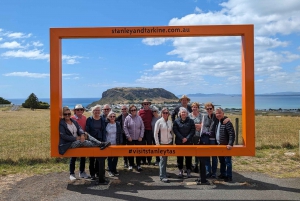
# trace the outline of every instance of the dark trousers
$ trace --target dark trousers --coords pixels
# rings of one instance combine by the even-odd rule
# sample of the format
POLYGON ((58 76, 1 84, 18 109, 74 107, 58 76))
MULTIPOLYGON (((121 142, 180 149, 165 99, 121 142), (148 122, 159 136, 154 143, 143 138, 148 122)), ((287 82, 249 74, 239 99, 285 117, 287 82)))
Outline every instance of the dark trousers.
MULTIPOLYGON (((77 158, 75 157, 71 157, 70 160, 69 168, 70 172, 70 174, 76 174, 74 173, 75 171, 75 163, 77 158)), ((80 164, 79 169, 81 174, 84 170, 85 172, 85 157, 81 157, 80 160, 80 164)))
MULTIPOLYGON (((183 158, 185 158, 185 162, 186 168, 187 170, 191 170, 192 162, 192 156, 177 156, 177 161, 178 169, 182 170, 183 168, 183 158)), ((184 143, 176 142, 176 145, 192 145, 192 143, 188 142, 184 143)))
MULTIPOLYGON (((133 140, 131 142, 129 141, 126 143, 129 145, 144 145, 144 142, 143 141, 133 140)), ((134 157, 128 157, 129 164, 130 166, 134 166, 134 157)), ((136 162, 137 166, 140 166, 141 164, 141 158, 143 157, 136 157, 136 162)))
MULTIPOLYGON (((127 139, 124 133, 123 135, 123 143, 121 144, 126 145, 127 145, 127 139)), ((126 156, 123 157, 124 161, 124 164, 128 164, 128 157, 126 156)))
POLYGON ((90 157, 89 160, 89 168, 90 174, 92 177, 96 175, 96 174, 98 175, 99 168, 99 164, 95 157, 90 157))
POLYGON ((100 158, 96 158, 99 165, 98 171, 99 173, 99 183, 103 183, 106 182, 105 179, 105 162, 106 158, 104 157, 98 157, 100 158))
POLYGON ((191 170, 191 166, 192 158, 191 156, 187 156, 183 157, 184 156, 179 156, 177 157, 178 169, 182 170, 183 168, 183 160, 185 157, 185 162, 186 168, 187 170, 191 170))
POLYGON ((207 157, 197 157, 200 163, 200 173, 201 183, 205 183, 206 181, 206 168, 205 164, 206 164, 207 157))
MULTIPOLYGON (((155 144, 153 142, 154 137, 153 136, 152 130, 145 130, 144 133, 143 141, 144 141, 146 145, 151 145, 155 144)), ((147 156, 146 158, 148 163, 151 163, 152 158, 151 156, 147 156)))
POLYGON ((114 172, 116 172, 116 169, 118 161, 118 157, 109 157, 107 158, 108 162, 109 171, 114 172))

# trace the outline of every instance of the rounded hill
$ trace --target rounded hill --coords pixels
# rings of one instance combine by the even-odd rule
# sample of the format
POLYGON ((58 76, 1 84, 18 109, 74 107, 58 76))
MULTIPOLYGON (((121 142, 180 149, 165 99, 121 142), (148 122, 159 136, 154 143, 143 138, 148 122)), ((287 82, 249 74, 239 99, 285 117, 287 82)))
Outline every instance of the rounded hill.
POLYGON ((119 87, 115 88, 109 89, 102 93, 102 98, 98 101, 92 103, 87 107, 91 107, 97 104, 103 105, 104 104, 134 104, 141 103, 145 98, 153 103, 167 103, 178 102, 178 97, 177 97, 172 93, 162 88, 149 88, 133 87, 135 88, 129 87, 119 87))

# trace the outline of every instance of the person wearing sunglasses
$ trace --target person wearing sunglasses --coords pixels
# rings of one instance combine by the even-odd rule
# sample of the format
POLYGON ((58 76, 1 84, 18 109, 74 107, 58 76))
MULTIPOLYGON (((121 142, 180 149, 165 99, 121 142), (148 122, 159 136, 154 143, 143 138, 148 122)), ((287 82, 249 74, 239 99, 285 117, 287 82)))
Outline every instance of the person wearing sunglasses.
MULTIPOLYGON (((113 145, 118 145, 122 144, 123 138, 122 134, 122 130, 121 126, 119 122, 116 122, 116 113, 112 111, 111 110, 107 116, 108 123, 105 123, 105 130, 107 141, 111 143, 113 145)), ((117 170, 118 157, 109 157, 107 158, 108 162, 108 175, 111 177, 119 174, 117 170)))
MULTIPOLYGON (((71 118, 71 110, 67 107, 63 107, 63 117, 60 121, 59 126, 60 137, 59 144, 59 153, 63 155, 69 148, 86 147, 98 147, 102 150, 109 146, 111 144, 99 141, 87 133, 83 131, 83 130, 79 124, 75 120, 71 118)), ((71 159, 69 168, 70 172, 70 180, 76 180, 75 173, 74 174, 75 168, 75 163, 71 163, 71 159)))
MULTIPOLYGON (((158 145, 168 145, 173 144, 173 133, 172 129, 173 125, 171 121, 169 120, 168 119, 170 114, 168 109, 167 108, 163 108, 161 112, 162 116, 162 118, 158 119, 155 124, 154 128, 154 132, 155 144, 158 145)), ((167 156, 160 156, 159 168, 159 172, 160 180, 163 182, 168 183, 169 181, 167 178, 166 168, 167 166, 167 156)))
POLYGON ((102 112, 101 117, 104 121, 107 121, 107 117, 109 113, 111 110, 111 108, 109 104, 105 104, 102 109, 103 114, 102 112))
MULTIPOLYGON (((142 140, 144 136, 144 128, 145 130, 144 124, 142 118, 138 115, 137 114, 137 108, 134 104, 129 107, 129 115, 125 118, 124 123, 124 130, 127 140, 128 145, 144 145, 143 140, 142 140)), ((137 171, 142 171, 141 164, 141 157, 136 157, 137 171)), ((128 170, 132 170, 132 169, 134 165, 134 157, 129 157, 128 156, 129 164, 128 170)))
MULTIPOLYGON (((146 99, 141 103, 142 107, 139 111, 138 114, 142 119, 145 127, 144 133, 144 137, 143 140, 145 144, 149 145, 153 145, 154 143, 154 141, 153 136, 151 123, 152 119, 153 116, 152 111, 150 108, 151 102, 146 99)), ((146 157, 148 165, 151 165, 152 156, 148 156, 146 157)), ((144 156, 143 158, 145 158, 144 156)))
MULTIPOLYGON (((206 103, 205 103, 204 107, 207 113, 207 115, 204 115, 203 122, 203 127, 202 134, 210 136, 209 137, 209 144, 212 145, 217 145, 215 133, 215 129, 214 122, 218 121, 214 112, 214 107, 213 103, 209 102, 208 102, 206 103)), ((216 173, 218 164, 218 160, 217 156, 213 156, 211 157, 207 157, 206 160, 205 164, 206 170, 206 175, 207 177, 216 178, 216 173)), ((228 122, 230 122, 230 118, 224 116, 224 119, 223 124, 226 124, 228 122)))
MULTIPOLYGON (((85 131, 86 123, 86 117, 83 115, 84 111, 84 107, 80 104, 76 104, 73 111, 74 113, 74 115, 70 117, 73 119, 80 125, 83 130, 84 131, 85 131)), ((79 176, 81 178, 85 178, 85 179, 89 178, 89 177, 85 171, 85 166, 86 158, 84 157, 80 157, 80 164, 79 171, 80 169, 79 176)), ((70 163, 75 165, 76 157, 72 157, 70 163)))
MULTIPOLYGON (((124 121, 128 114, 128 107, 126 105, 122 105, 121 108, 121 114, 117 117, 116 122, 117 120, 120 124, 122 128, 123 144, 124 145, 128 144, 127 143, 127 139, 124 131, 124 121)), ((124 168, 128 168, 128 157, 126 156, 123 157, 124 163, 124 168)))

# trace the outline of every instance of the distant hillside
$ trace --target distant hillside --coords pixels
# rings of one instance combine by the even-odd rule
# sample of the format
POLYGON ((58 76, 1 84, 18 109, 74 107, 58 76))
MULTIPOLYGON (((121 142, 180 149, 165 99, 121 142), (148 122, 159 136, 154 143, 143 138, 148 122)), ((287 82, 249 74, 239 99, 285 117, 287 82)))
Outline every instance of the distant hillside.
POLYGON ((123 87, 119 88, 115 88, 109 89, 106 91, 102 93, 102 98, 98 101, 96 101, 87 106, 88 107, 95 106, 93 105, 100 104, 100 105, 107 104, 121 104, 136 103, 134 104, 140 103, 145 99, 147 99, 153 103, 164 103, 178 102, 178 97, 177 97, 172 93, 162 88, 143 88, 139 87, 135 88, 126 87, 123 87))
POLYGON ((257 94, 255 95, 273 95, 288 96, 299 96, 300 94, 300 92, 277 92, 275 93, 271 93, 257 94))
MULTIPOLYGON (((187 94, 188 97, 197 97, 214 96, 241 96, 241 94, 224 94, 220 93, 206 94, 200 93, 196 93, 194 94, 187 94)), ((254 95, 258 96, 269 96, 273 95, 286 96, 299 96, 300 94, 300 92, 276 92, 274 93, 269 93, 257 94, 254 95)), ((177 97, 181 97, 183 95, 177 95, 177 97)))

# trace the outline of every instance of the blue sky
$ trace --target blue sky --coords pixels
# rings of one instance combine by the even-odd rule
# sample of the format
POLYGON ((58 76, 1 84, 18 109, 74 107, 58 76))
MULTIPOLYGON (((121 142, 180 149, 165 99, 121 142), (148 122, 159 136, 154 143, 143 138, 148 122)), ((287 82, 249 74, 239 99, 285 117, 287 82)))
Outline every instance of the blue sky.
MULTIPOLYGON (((42 1, 38 0, 24 1, 9 0, 1 2, 0 13, 0 97, 6 98, 27 98, 32 91, 39 98, 50 98, 49 63, 49 28, 56 27, 150 26, 187 25, 248 24, 255 24, 255 90, 256 94, 289 91, 300 92, 300 0, 287 0, 283 2, 279 0, 231 0, 227 1, 215 0, 165 0, 161 1, 147 0, 108 0, 74 1, 64 0, 42 1)), ((81 39, 63 40, 62 45, 63 53, 63 98, 101 97, 103 91, 113 87, 145 87, 149 88, 160 87, 168 90, 175 94, 206 93, 219 93, 234 94, 241 93, 241 76, 240 37, 195 37, 191 38, 174 38, 102 39, 81 39)))

